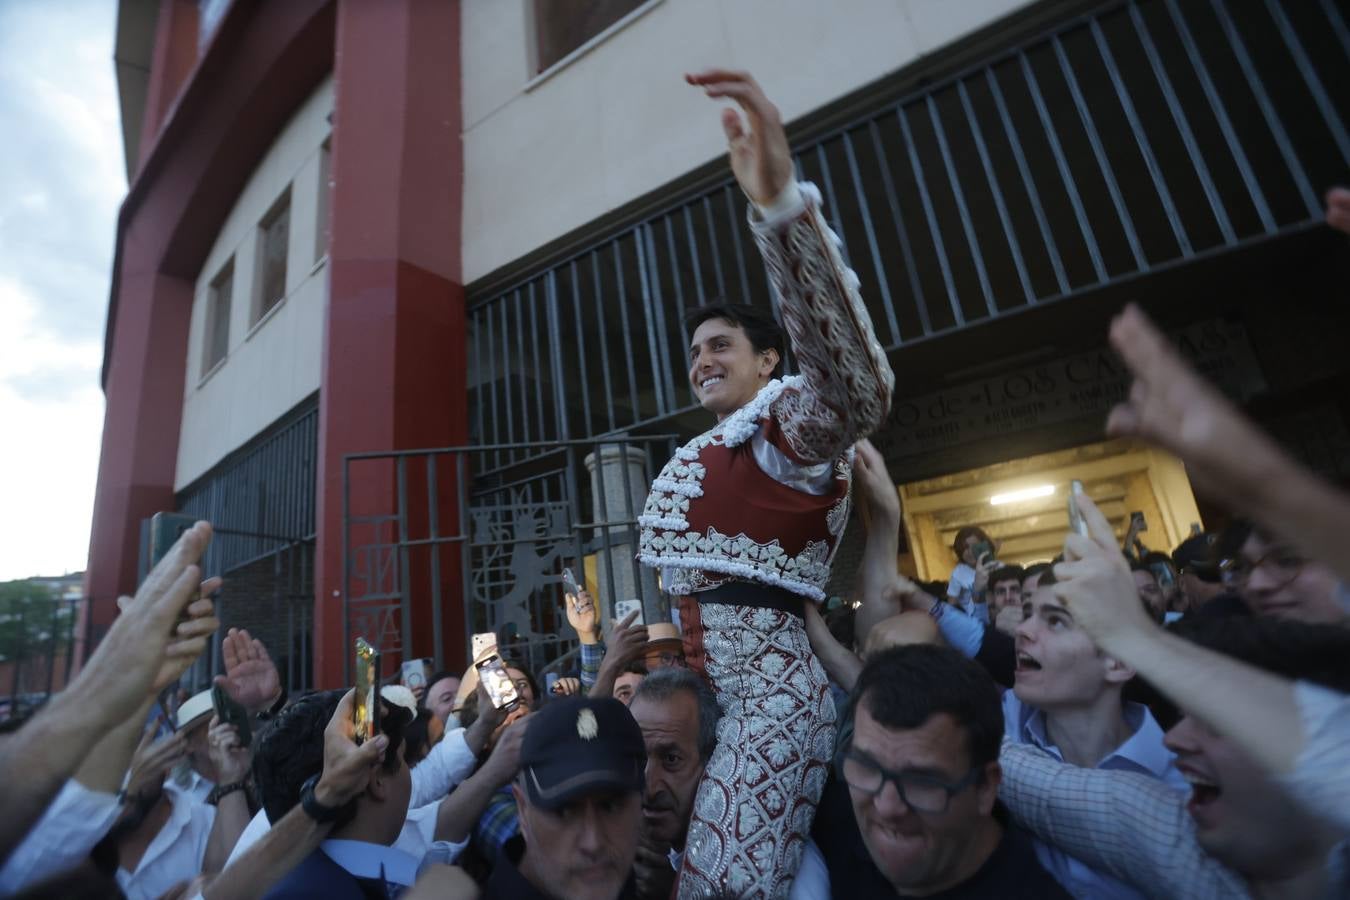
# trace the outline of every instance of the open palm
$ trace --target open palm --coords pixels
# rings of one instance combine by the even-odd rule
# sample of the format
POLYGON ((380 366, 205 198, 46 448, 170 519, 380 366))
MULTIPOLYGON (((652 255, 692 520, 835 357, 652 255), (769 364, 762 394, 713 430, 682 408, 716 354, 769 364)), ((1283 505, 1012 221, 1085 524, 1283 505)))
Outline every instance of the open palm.
POLYGON ((247 630, 231 628, 222 642, 222 654, 226 671, 224 675, 217 676, 215 681, 223 687, 232 699, 252 712, 267 709, 276 699, 281 691, 279 673, 260 640, 251 638, 247 630))

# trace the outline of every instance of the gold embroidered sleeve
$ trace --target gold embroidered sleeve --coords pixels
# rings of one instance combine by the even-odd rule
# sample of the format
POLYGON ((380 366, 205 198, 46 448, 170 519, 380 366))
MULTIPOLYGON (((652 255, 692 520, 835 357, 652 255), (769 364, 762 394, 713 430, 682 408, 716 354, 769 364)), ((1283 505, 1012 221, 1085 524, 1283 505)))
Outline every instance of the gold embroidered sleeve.
POLYGON ((763 220, 752 205, 750 215, 752 229, 778 297, 783 323, 803 378, 797 390, 785 391, 774 404, 773 415, 780 423, 790 451, 804 463, 830 460, 880 426, 888 412, 895 379, 858 291, 859 282, 854 272, 845 266, 839 252, 837 239, 820 213, 820 194, 813 184, 800 184, 801 208, 763 220))

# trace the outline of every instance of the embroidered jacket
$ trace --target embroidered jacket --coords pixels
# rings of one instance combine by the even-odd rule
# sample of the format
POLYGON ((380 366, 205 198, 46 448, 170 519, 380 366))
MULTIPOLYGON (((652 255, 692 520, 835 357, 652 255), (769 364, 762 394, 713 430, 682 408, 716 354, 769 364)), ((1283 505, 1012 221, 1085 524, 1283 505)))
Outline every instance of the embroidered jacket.
POLYGON ((679 449, 654 481, 641 518, 640 561, 663 570, 664 590, 685 595, 716 587, 726 580, 748 580, 777 586, 817 601, 823 599, 830 565, 848 517, 853 442, 875 430, 888 412, 894 378, 858 292, 858 278, 840 259, 838 238, 820 215, 820 194, 813 184, 802 183, 796 201, 765 214, 751 205, 750 224, 778 297, 783 323, 802 375, 771 381, 747 404, 679 449))

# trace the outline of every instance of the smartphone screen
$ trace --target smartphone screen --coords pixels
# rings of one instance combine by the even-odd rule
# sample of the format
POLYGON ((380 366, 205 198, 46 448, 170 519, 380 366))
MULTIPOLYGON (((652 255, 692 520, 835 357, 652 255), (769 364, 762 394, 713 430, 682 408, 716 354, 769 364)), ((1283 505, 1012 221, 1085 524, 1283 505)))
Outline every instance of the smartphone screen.
POLYGON ((377 691, 380 655, 364 638, 357 638, 355 644, 355 668, 356 678, 355 701, 353 706, 354 728, 354 741, 359 745, 377 734, 377 691))
POLYGON ((495 652, 491 655, 475 664, 482 682, 495 709, 503 709, 515 703, 520 699, 515 685, 500 658, 495 652))
POLYGON ((242 705, 233 700, 220 685, 213 685, 212 690, 213 707, 217 717, 222 724, 230 724, 235 726, 241 748, 249 746, 252 738, 248 712, 242 705))
POLYGON ((1077 498, 1084 494, 1083 482, 1076 479, 1071 481, 1071 487, 1068 500, 1068 513, 1070 530, 1083 536, 1088 536, 1088 531, 1086 522, 1078 507, 1077 498))

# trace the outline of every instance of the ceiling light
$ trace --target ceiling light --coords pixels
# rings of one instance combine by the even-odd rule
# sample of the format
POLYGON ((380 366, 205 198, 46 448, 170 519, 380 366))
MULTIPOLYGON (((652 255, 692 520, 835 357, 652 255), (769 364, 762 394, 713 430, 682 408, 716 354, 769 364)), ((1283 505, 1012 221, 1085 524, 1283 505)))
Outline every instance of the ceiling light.
POLYGON ((991 505, 1000 505, 1053 495, 1055 489, 1054 485, 1045 484, 995 495, 990 498, 991 505))

